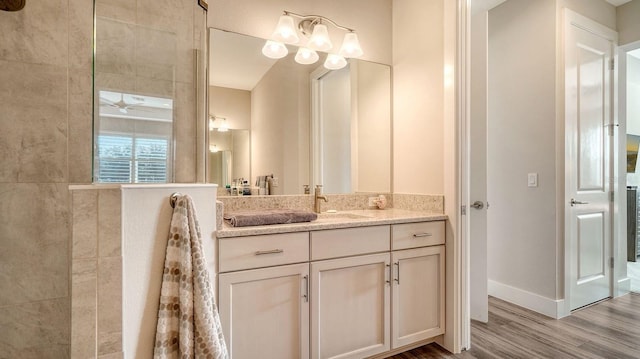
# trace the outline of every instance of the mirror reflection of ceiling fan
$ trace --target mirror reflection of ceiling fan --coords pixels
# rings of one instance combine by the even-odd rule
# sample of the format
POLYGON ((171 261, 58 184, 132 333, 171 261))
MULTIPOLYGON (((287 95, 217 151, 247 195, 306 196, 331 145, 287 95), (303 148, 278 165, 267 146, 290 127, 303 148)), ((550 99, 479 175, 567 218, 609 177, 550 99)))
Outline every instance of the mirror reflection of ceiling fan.
POLYGON ((146 111, 141 107, 144 107, 145 99, 141 97, 130 95, 127 96, 134 100, 139 102, 134 102, 130 103, 124 100, 124 94, 120 92, 120 99, 117 101, 113 101, 105 97, 100 97, 100 106, 108 106, 116 108, 120 113, 127 114, 129 109, 134 109, 140 111, 146 111))

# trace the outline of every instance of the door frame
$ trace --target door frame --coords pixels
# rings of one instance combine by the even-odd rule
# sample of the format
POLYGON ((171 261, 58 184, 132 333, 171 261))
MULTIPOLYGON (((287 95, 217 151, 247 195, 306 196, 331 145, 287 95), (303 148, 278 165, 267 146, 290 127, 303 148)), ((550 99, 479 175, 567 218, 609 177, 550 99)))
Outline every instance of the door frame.
MULTIPOLYGON (((617 63, 615 53, 617 45, 617 32, 578 13, 566 8, 563 11, 563 19, 561 35, 561 51, 559 51, 559 66, 562 70, 558 77, 559 88, 563 92, 556 95, 560 106, 558 114, 563 120, 563 127, 566 131, 568 126, 565 113, 566 104, 564 103, 565 93, 564 69, 565 65, 564 51, 567 29, 573 24, 585 30, 610 41, 612 45, 612 59, 617 63)), ((609 146, 611 150, 609 156, 610 189, 614 194, 614 200, 610 205, 610 239, 608 245, 610 249, 610 255, 615 262, 619 261, 618 248, 620 229, 620 198, 625 197, 620 194, 619 184, 621 177, 617 159, 619 150, 619 130, 614 129, 612 138, 609 146), (618 178, 617 183, 613 178, 618 178)), ((562 223, 564 227, 564 257, 564 299, 558 307, 558 318, 563 317, 571 314, 571 265, 570 255, 571 249, 571 234, 569 198, 570 194, 568 190, 569 184, 568 168, 565 162, 564 169, 564 194, 558 197, 558 213, 565 214, 562 223)), ((611 125, 616 124, 617 116, 617 71, 613 71, 610 86, 610 113, 611 125)), ((618 275, 615 266, 610 272, 610 284, 609 293, 612 298, 617 291, 618 284, 616 279, 618 275)), ((564 151, 558 153, 558 157, 566 158, 567 149, 563 145, 564 151)), ((566 145, 566 132, 562 142, 566 145)), ((626 223, 626 217, 622 220, 626 223)))

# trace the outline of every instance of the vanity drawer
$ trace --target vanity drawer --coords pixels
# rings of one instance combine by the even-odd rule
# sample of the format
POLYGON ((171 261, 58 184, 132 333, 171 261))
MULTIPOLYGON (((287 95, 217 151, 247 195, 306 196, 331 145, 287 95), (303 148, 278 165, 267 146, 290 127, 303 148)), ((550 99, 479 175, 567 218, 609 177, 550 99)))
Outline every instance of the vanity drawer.
POLYGON ((317 231, 311 231, 311 260, 317 260, 356 255, 386 251, 390 251, 390 229, 388 225, 380 226, 338 229, 317 231))
POLYGON ((445 221, 433 221, 431 222, 424 222, 400 224, 392 225, 392 249, 395 250, 412 248, 436 245, 445 244, 445 221))
POLYGON ((309 236, 308 232, 297 232, 292 233, 226 238, 219 239, 219 272, 226 272, 247 269, 280 265, 294 263, 305 262, 309 260, 309 236))

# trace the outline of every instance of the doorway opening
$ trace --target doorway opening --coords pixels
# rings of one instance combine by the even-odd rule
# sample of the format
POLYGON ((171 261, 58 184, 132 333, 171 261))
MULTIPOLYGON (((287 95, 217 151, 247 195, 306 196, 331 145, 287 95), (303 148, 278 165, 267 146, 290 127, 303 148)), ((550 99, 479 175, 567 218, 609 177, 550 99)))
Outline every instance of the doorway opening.
POLYGON ((632 292, 640 293, 640 251, 639 247, 640 229, 640 167, 637 163, 638 151, 640 140, 640 103, 634 100, 640 96, 640 43, 635 43, 620 50, 620 71, 621 85, 620 118, 626 118, 626 147, 627 173, 626 177, 627 195, 627 274, 630 280, 630 288, 632 292))

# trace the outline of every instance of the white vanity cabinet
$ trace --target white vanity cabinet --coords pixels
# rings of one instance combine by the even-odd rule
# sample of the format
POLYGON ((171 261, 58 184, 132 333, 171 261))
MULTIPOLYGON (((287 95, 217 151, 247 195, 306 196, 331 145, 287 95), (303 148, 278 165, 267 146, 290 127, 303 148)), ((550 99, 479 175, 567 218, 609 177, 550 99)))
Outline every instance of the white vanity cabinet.
POLYGON ((309 357, 309 247, 308 232, 221 239, 219 243, 219 267, 228 270, 259 268, 222 273, 218 274, 218 303, 221 323, 231 358, 237 359, 252 358, 277 359, 305 359, 309 357), (303 262, 304 263, 287 265, 287 263, 303 262))
POLYGON ((311 359, 330 358, 362 358, 389 351, 391 322, 390 312, 391 292, 389 272, 390 264, 390 226, 376 226, 311 232, 311 258, 341 257, 342 258, 317 261, 311 263, 311 359))
POLYGON ((392 348, 397 348, 431 338, 445 332, 445 227, 442 221, 392 225, 392 248, 401 250, 392 250, 392 257, 393 277, 392 284, 392 348))
POLYGON ((427 342, 432 338, 444 333, 445 313, 445 232, 444 221, 434 221, 323 230, 219 239, 219 268, 218 283, 220 316, 231 359, 260 358, 340 359, 373 357, 380 358, 427 342))

